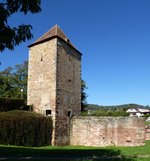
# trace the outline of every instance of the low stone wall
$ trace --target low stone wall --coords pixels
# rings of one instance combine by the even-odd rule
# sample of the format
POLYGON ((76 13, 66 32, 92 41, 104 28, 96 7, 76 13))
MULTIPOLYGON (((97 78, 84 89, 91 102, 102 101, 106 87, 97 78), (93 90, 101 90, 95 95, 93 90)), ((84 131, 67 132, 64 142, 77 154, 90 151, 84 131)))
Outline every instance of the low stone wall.
POLYGON ((143 118, 133 117, 74 117, 71 122, 70 137, 70 145, 74 145, 95 146, 137 146, 144 145, 145 143, 145 129, 144 120, 143 118))
POLYGON ((146 126, 145 128, 146 132, 146 140, 150 140, 150 126, 146 126))

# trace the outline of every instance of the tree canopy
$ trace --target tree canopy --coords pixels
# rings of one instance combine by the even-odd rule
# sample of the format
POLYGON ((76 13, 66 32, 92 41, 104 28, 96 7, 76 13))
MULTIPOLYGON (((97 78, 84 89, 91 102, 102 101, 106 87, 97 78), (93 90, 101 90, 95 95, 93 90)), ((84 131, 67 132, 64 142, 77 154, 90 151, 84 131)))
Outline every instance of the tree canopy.
POLYGON ((29 12, 33 14, 37 13, 41 11, 40 4, 41 4, 41 0, 3 0, 3 2, 0 2, 0 51, 2 51, 7 48, 8 49, 13 50, 15 46, 19 45, 21 42, 25 42, 27 40, 31 39, 33 36, 31 32, 32 26, 28 24, 29 25, 22 24, 16 27, 10 27, 8 24, 8 19, 11 15, 15 13, 20 12, 24 13, 25 15, 29 12))
POLYGON ((85 91, 86 88, 87 90, 87 88, 86 84, 84 80, 81 80, 81 111, 83 112, 84 111, 86 106, 87 106, 87 100, 86 102, 87 95, 85 91))
POLYGON ((18 98, 22 98, 26 99, 27 93, 27 76, 28 66, 28 62, 26 61, 25 60, 23 64, 18 64, 13 68, 14 67, 9 67, 4 70, 0 72, 0 97, 18 98))

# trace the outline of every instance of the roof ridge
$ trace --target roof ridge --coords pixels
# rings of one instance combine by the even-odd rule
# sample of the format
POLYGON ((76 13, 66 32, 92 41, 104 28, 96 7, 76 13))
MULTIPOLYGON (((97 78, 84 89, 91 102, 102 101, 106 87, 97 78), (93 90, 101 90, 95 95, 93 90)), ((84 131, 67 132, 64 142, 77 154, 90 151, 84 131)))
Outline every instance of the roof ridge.
POLYGON ((76 49, 72 43, 71 43, 69 39, 57 24, 56 25, 51 28, 51 29, 46 32, 33 43, 34 44, 28 45, 31 46, 44 42, 42 41, 45 41, 55 37, 59 37, 60 38, 70 45, 74 48, 76 49))

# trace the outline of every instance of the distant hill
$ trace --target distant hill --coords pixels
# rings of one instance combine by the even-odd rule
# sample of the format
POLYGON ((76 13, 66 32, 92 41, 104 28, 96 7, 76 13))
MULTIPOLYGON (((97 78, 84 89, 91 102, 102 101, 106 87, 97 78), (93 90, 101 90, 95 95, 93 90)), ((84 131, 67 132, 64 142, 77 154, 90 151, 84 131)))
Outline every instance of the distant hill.
POLYGON ((139 108, 150 109, 150 107, 149 106, 145 106, 136 104, 125 104, 121 105, 109 106, 103 106, 95 104, 88 104, 86 108, 84 109, 87 110, 101 110, 99 109, 108 110, 122 110, 126 111, 128 109, 139 108))

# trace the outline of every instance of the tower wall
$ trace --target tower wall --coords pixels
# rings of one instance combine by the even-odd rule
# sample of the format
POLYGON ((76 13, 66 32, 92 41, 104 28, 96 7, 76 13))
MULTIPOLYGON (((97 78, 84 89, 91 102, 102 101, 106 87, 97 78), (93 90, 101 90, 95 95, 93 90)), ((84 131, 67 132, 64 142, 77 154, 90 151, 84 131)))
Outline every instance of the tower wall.
POLYGON ((57 46, 57 80, 56 82, 57 90, 56 103, 57 101, 56 112, 56 119, 55 144, 58 145, 69 145, 70 140, 69 138, 70 120, 73 116, 77 116, 80 114, 81 108, 81 77, 80 79, 81 72, 80 74, 81 66, 81 56, 76 50, 71 47, 66 43, 60 39, 58 39, 57 46))
POLYGON ((49 41, 45 42, 34 46, 30 48, 29 55, 29 60, 28 79, 28 105, 33 105, 33 111, 41 114, 46 115, 46 110, 51 110, 51 114, 54 120, 55 118, 56 98, 56 73, 57 53, 57 48, 56 43, 57 45, 57 40, 56 38, 49 41))

